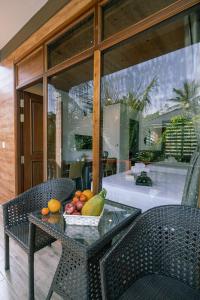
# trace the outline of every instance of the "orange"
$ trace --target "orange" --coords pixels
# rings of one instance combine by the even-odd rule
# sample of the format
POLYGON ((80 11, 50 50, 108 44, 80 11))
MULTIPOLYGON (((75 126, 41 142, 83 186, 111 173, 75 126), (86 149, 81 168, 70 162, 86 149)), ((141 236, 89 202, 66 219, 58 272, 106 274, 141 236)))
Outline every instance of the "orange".
POLYGON ((91 199, 94 195, 92 191, 88 189, 86 190, 85 190, 81 193, 87 197, 87 200, 91 199))
POLYGON ((54 224, 58 224, 59 223, 61 219, 61 215, 59 214, 52 214, 54 215, 49 215, 51 216, 47 219, 48 223, 54 224))
POLYGON ((82 193, 80 197, 80 201, 82 202, 86 202, 88 200, 86 196, 82 193))
POLYGON ((41 213, 42 215, 46 215, 49 214, 49 210, 46 206, 45 208, 42 208, 41 213))
POLYGON ((76 191, 75 194, 75 196, 79 198, 81 196, 82 192, 80 191, 76 191))
POLYGON ((79 201, 79 198, 78 197, 74 197, 72 200, 72 203, 75 204, 79 201))
POLYGON ((48 207, 50 212, 55 213, 59 211, 61 207, 61 204, 59 200, 55 199, 52 199, 48 201, 48 207))

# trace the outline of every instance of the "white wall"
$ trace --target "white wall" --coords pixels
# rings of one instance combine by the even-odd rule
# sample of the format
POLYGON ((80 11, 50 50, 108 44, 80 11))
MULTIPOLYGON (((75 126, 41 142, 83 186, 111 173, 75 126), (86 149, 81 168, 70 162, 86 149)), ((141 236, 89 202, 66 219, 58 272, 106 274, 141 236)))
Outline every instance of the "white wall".
POLYGON ((119 153, 120 133, 120 104, 115 104, 113 105, 105 106, 103 110, 103 149, 104 151, 108 151, 109 155, 109 157, 115 157, 119 159, 119 153))
POLYGON ((117 157, 117 172, 124 172, 127 168, 127 162, 129 159, 129 122, 131 118, 137 120, 137 114, 130 110, 127 105, 118 103, 118 104, 109 105, 104 107, 103 114, 103 150, 108 152, 110 157, 117 157))
MULTIPOLYGON (((117 157, 117 168, 118 172, 123 172, 128 165, 124 163, 129 160, 129 123, 130 119, 138 120, 138 115, 126 106, 128 105, 120 104, 112 104, 114 105, 105 106, 103 110, 103 150, 108 152, 110 157, 117 157)), ((86 154, 88 158, 92 158, 92 151, 90 150, 77 151, 75 145, 75 134, 85 135, 92 136, 92 113, 87 114, 87 116, 84 116, 78 106, 75 113, 68 112, 69 104, 72 100, 69 98, 68 94, 62 91, 61 94, 63 105, 63 135, 63 139, 62 143, 63 145, 62 154, 63 160, 70 161, 80 159, 83 154, 86 154)), ((72 105, 74 108, 74 101, 72 105)))
POLYGON ((162 144, 157 142, 161 139, 162 133, 162 123, 158 124, 152 124, 152 122, 145 122, 144 119, 141 118, 141 120, 139 124, 140 128, 139 145, 139 149, 140 151, 144 150, 155 151, 161 151, 162 147, 162 144), (147 144, 144 143, 145 137, 149 134, 148 131, 149 129, 151 133, 151 135, 153 135, 155 139, 155 144, 151 145, 147 144))
MULTIPOLYGON (((91 158, 92 156, 92 152, 91 150, 87 150, 77 151, 75 145, 75 134, 85 135, 92 136, 92 113, 87 114, 87 116, 83 116, 83 115, 80 109, 76 108, 76 112, 74 113, 68 112, 68 105, 71 100, 68 95, 67 93, 62 92, 63 110, 63 139, 62 143, 63 145, 62 154, 63 160, 67 161, 71 161, 80 159, 83 154, 87 154, 87 158, 91 158)), ((72 105, 73 106, 74 102, 72 105)))

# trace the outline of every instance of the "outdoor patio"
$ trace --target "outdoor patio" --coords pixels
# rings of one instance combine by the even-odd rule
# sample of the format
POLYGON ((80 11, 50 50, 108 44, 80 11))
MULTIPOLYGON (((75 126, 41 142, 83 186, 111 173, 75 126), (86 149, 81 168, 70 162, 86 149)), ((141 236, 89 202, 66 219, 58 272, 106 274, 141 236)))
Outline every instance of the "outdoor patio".
POLYGON ((0 300, 136 300, 200 300, 200 67, 200 0, 33 0, 0 0, 0 253, 0 300))

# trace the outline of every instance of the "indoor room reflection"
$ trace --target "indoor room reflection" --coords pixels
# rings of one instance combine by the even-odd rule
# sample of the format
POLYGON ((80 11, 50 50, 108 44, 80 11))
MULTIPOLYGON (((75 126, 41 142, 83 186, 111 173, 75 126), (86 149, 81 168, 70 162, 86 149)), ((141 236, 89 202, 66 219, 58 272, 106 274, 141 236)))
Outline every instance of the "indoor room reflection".
POLYGON ((106 159, 106 163, 102 162, 102 186, 107 189, 109 199, 125 203, 140 208, 144 211, 152 207, 167 204, 184 204, 197 206, 197 198, 195 192, 198 188, 199 168, 199 156, 198 147, 200 140, 200 44, 200 12, 198 8, 185 15, 175 19, 168 23, 164 23, 113 48, 103 54, 103 73, 101 83, 101 96, 103 116, 102 129, 102 156, 106 159), (190 185, 190 190, 188 190, 188 180, 192 181, 190 185))
POLYGON ((49 79, 48 90, 48 178, 68 177, 76 181, 76 189, 82 189, 91 188, 92 174, 92 127, 93 105, 93 60, 87 60, 49 79))

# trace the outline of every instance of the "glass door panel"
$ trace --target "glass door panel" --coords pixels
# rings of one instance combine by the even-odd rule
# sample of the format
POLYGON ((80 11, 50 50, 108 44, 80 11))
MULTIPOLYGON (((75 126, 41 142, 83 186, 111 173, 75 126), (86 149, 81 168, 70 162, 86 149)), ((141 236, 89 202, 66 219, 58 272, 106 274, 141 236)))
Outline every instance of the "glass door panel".
POLYGON ((76 181, 77 185, 77 188, 90 188, 92 179, 92 126, 93 104, 93 60, 90 59, 72 67, 69 69, 50 78, 48 82, 48 166, 48 178, 65 177, 69 177, 76 181))
POLYGON ((92 15, 82 21, 71 28, 56 39, 50 43, 49 43, 47 47, 48 55, 48 68, 50 68, 77 54, 93 46, 94 36, 93 37, 94 29, 93 25, 94 19, 93 15, 92 15))
MULTIPOLYGON (((102 157, 102 186, 108 190, 108 199, 117 200, 140 208, 144 211, 151 207, 166 204, 180 204, 184 202, 184 195, 188 192, 186 186, 188 178, 188 169, 193 167, 194 158, 200 141, 200 52, 200 9, 196 8, 188 13, 143 33, 126 41, 107 51, 103 55, 103 73, 101 83, 101 95, 103 119, 102 126, 102 142, 103 148, 102 157)), ((198 169, 190 176, 193 185, 194 196, 198 189, 198 169)), ((197 197, 192 199, 191 193, 189 193, 187 199, 189 205, 197 205, 197 197)))
POLYGON ((102 11, 102 19, 103 17, 102 24, 103 28, 102 33, 102 39, 105 39, 121 30, 126 28, 140 21, 158 11, 177 1, 175 0, 156 0, 152 1, 142 0, 110 0, 107 4, 103 6, 102 11))

